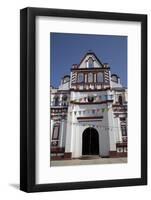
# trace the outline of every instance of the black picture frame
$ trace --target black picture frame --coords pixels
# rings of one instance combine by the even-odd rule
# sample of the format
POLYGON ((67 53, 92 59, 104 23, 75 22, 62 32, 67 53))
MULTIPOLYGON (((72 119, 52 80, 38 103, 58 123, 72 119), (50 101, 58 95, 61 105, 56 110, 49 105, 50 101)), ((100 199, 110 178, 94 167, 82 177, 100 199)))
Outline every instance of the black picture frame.
POLYGON ((40 192, 47 191, 70 190, 81 189, 100 188, 115 187, 143 185, 147 185, 147 15, 139 14, 131 14, 119 13, 103 12, 85 11, 57 9, 39 8, 35 8, 29 7, 21 10, 20 13, 20 190, 27 192, 40 192), (35 127, 36 123, 35 118, 35 110, 36 112, 35 104, 36 100, 35 87, 36 78, 35 51, 35 20, 37 16, 48 16, 61 17, 89 19, 96 19, 124 21, 137 22, 141 22, 141 91, 141 156, 141 178, 137 178, 114 180, 102 180, 96 181, 61 183, 39 184, 35 184, 35 173, 36 169, 35 156, 36 151, 35 148, 35 127))

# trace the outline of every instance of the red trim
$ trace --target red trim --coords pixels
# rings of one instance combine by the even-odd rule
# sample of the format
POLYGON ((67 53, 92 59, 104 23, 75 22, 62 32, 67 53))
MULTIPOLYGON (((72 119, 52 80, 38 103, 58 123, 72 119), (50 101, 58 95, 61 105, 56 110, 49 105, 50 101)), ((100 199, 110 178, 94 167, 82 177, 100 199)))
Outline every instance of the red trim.
POLYGON ((109 153, 109 157, 112 158, 123 157, 127 157, 127 152, 122 152, 110 151, 109 153))
POLYGON ((127 155, 127 152, 118 152, 117 155, 117 157, 127 157, 128 153, 127 155))
POLYGON ((81 105, 94 104, 101 104, 112 103, 114 101, 112 100, 105 100, 107 101, 95 102, 74 102, 72 101, 69 103, 81 105))
POLYGON ((94 92, 105 91, 110 90, 110 87, 106 87, 108 88, 100 89, 83 89, 79 90, 81 89, 76 89, 72 88, 70 89, 71 93, 72 91, 77 92, 94 92))
MULTIPOLYGON (((51 156, 51 161, 56 160, 63 160, 63 156, 59 156, 57 155, 55 156, 51 156)), ((50 165, 51 165, 51 164, 50 163, 50 165)))
POLYGON ((65 149, 65 148, 58 147, 54 147, 52 148, 51 149, 51 153, 64 153, 65 149))
POLYGON ((77 117, 78 120, 85 119, 103 119, 103 116, 89 116, 85 117, 77 117))
POLYGON ((116 147, 127 147, 127 143, 116 143, 116 147))
POLYGON ((65 152, 64 155, 64 159, 68 159, 67 160, 72 158, 72 152, 65 152))
POLYGON ((114 104, 113 103, 112 107, 119 107, 124 108, 122 107, 127 108, 127 105, 114 104))
POLYGON ((106 70, 110 70, 110 67, 106 67, 108 68, 71 68, 71 71, 89 71, 87 72, 93 71, 97 71, 102 72, 106 70))

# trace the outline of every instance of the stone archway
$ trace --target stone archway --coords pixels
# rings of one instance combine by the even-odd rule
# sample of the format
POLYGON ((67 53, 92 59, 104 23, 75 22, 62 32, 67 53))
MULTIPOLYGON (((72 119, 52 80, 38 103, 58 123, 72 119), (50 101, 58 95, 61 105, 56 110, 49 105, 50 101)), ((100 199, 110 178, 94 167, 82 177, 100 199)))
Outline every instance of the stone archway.
POLYGON ((90 128, 92 127, 85 129, 82 136, 82 155, 99 155, 99 135, 96 129, 94 128, 90 128))

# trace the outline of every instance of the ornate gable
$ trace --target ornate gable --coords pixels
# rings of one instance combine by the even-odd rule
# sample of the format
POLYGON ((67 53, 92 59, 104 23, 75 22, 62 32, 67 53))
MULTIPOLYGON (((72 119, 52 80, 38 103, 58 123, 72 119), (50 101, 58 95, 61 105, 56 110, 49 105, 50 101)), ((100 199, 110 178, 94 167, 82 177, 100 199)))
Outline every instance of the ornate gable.
POLYGON ((94 53, 90 52, 88 52, 83 58, 80 63, 79 65, 74 64, 72 67, 71 72, 71 90, 76 90, 85 91, 92 90, 90 91, 106 89, 110 87, 110 82, 109 73, 110 75, 108 64, 103 64, 97 57, 94 53))
POLYGON ((78 68, 102 68, 103 66, 103 64, 101 62, 93 52, 88 52, 83 58, 78 66, 78 68))

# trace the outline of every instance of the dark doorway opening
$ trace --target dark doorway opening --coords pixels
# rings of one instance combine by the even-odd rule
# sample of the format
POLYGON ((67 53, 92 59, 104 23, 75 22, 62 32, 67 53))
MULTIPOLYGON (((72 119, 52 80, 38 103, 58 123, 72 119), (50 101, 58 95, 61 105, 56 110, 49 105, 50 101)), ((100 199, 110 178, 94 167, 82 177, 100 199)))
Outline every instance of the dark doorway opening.
POLYGON ((99 155, 99 135, 96 129, 89 127, 91 128, 86 128, 88 129, 84 130, 82 137, 82 155, 99 155))

